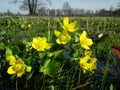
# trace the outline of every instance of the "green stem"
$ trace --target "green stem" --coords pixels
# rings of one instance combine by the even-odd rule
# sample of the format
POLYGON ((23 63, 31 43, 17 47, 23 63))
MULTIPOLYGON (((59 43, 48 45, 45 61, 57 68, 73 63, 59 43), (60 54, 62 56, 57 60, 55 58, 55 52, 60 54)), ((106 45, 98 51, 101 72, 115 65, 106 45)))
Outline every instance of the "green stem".
POLYGON ((48 43, 50 40, 50 24, 49 26, 50 22, 48 18, 48 43))
POLYGON ((90 84, 92 82, 87 82, 87 83, 80 85, 74 88, 73 89, 73 90, 77 90, 77 89, 85 86, 90 84))
POLYGON ((104 88, 107 76, 108 72, 108 68, 109 70, 108 65, 109 61, 107 61, 106 67, 104 73, 101 85, 100 90, 104 90, 104 88))
POLYGON ((18 90, 18 79, 16 79, 16 90, 18 90))
POLYGON ((81 69, 80 67, 79 73, 77 85, 80 85, 81 81, 80 83, 81 79, 81 69))

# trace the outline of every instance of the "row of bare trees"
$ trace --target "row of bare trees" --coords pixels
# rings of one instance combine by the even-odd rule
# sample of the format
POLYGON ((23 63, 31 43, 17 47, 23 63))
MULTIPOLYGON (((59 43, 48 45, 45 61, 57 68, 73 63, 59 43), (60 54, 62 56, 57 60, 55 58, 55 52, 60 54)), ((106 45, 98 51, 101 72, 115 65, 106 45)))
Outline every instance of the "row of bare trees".
MULTIPOLYGON (((41 1, 43 0, 13 0, 12 3, 20 3, 20 8, 21 10, 25 10, 29 11, 29 15, 35 15, 50 16, 120 16, 120 2, 118 2, 118 5, 116 9, 115 9, 111 6, 109 10, 107 10, 103 9, 94 11, 92 10, 76 9, 72 8, 68 2, 64 2, 63 7, 62 5, 62 9, 48 9, 46 5, 47 4, 43 4, 45 3, 41 1)), ((14 15, 9 9, 5 14, 4 12, 4 16, 6 14, 10 15, 14 15)), ((51 2, 50 0, 45 0, 50 4, 51 6, 51 2)), ((19 12, 18 15, 20 14, 19 12)))
MULTIPOLYGON (((48 9, 43 7, 37 11, 36 14, 38 16, 120 16, 120 9, 117 9, 113 11, 103 9, 97 10, 94 12, 91 10, 77 9, 73 9, 69 11, 70 10, 66 11, 68 10, 56 9, 48 9)), ((0 12, 0 16, 6 15, 9 16, 24 15, 20 13, 21 12, 15 13, 11 12, 13 11, 7 10, 7 12, 1 13, 0 12)), ((24 14, 27 15, 30 15, 28 14, 24 14)))

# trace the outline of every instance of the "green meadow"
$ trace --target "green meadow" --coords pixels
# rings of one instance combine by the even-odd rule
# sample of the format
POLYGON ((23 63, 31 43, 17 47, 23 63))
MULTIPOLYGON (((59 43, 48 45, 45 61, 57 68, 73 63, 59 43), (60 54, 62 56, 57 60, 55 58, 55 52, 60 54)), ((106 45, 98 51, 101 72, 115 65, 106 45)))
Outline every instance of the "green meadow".
MULTIPOLYGON (((63 26, 62 26, 65 22, 63 21, 65 17, 50 17, 44 16, 46 17, 30 16, 19 16, 17 17, 0 17, 0 90, 118 90, 120 82, 120 60, 116 53, 113 52, 112 47, 115 46, 120 46, 120 17, 69 17, 69 23, 76 21, 76 25, 75 26, 77 30, 73 32, 68 32, 68 37, 64 40, 68 40, 66 44, 61 44, 56 41, 58 39, 63 40, 64 37, 60 36, 59 35, 62 34, 63 26), (80 35, 82 35, 83 31, 86 31, 88 38, 92 40, 93 43, 88 51, 90 50, 92 53, 91 57, 95 57, 96 59, 95 66, 94 70, 82 68, 86 65, 81 66, 80 61, 85 55, 86 49, 81 46, 80 41, 80 35), (41 41, 39 42, 41 46, 46 49, 41 51, 33 47, 33 38, 37 37, 47 37, 47 42, 41 41), (26 68, 23 74, 20 76, 17 74, 21 72, 17 71, 20 67, 26 68), (24 64, 17 65, 17 62, 20 58, 24 64), (11 75, 8 70, 9 66, 16 72, 10 71, 11 75), (59 31, 61 33, 55 35, 55 30, 59 31), (51 43, 50 48, 44 46, 50 43, 51 43), (9 57, 7 61, 7 56, 13 56, 12 58, 9 57), (15 58, 14 65, 13 62, 13 57, 15 58), (71 38, 68 41, 69 34, 71 38), (27 68, 31 66, 31 69, 27 68)), ((86 63, 93 63, 89 59, 86 63)), ((120 53, 120 50, 117 49, 119 53, 120 53)), ((73 28, 72 26, 68 28, 73 28)), ((63 36, 66 34, 64 32, 63 36)), ((83 42, 87 42, 86 40, 83 42)))

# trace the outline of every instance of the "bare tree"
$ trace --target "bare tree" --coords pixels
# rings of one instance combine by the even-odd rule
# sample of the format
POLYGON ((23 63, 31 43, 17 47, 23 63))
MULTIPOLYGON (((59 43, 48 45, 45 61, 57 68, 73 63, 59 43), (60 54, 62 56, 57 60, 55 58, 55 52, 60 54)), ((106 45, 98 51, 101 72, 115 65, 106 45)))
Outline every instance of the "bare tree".
POLYGON ((64 14, 65 15, 71 15, 72 13, 72 9, 69 3, 68 2, 64 2, 63 6, 62 7, 64 14))
POLYGON ((50 17, 51 16, 55 16, 56 14, 56 13, 55 9, 51 9, 49 12, 50 17))
MULTIPOLYGON (((30 15, 35 15, 38 7, 44 4, 41 2, 43 1, 39 0, 13 0, 13 3, 18 3, 18 1, 21 3, 20 9, 24 10, 28 10, 30 15)), ((50 3, 48 4, 51 4, 50 0, 46 0, 48 2, 50 3)))
POLYGON ((38 15, 44 16, 45 15, 49 15, 49 13, 46 7, 41 7, 38 11, 38 15))
POLYGON ((56 9, 56 16, 62 16, 63 14, 62 10, 60 9, 56 9))
POLYGON ((117 5, 117 6, 120 10, 120 0, 119 1, 117 5))

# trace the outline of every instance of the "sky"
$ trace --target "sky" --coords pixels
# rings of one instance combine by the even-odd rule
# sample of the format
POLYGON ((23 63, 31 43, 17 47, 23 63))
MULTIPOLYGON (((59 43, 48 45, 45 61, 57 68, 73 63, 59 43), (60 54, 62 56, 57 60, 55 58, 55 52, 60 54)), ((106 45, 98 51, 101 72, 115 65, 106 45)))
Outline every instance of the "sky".
MULTIPOLYGON (((47 7, 51 9, 59 9, 57 8, 62 9, 62 4, 63 6, 64 2, 68 2, 72 8, 76 8, 88 10, 89 9, 90 10, 94 10, 94 11, 99 9, 103 9, 103 8, 107 10, 109 10, 110 7, 113 6, 113 8, 116 8, 119 1, 120 0, 49 0, 51 1, 51 5, 46 2, 44 1, 46 0, 42 0, 45 2, 43 3, 47 3, 47 7)), ((0 12, 5 12, 9 9, 11 11, 15 13, 19 13, 18 12, 25 14, 23 13, 27 13, 28 12, 22 11, 19 9, 20 5, 19 3, 17 4, 11 4, 10 1, 12 0, 1 0, 0 5, 0 12)))

